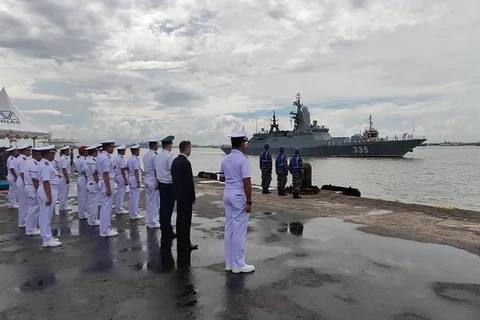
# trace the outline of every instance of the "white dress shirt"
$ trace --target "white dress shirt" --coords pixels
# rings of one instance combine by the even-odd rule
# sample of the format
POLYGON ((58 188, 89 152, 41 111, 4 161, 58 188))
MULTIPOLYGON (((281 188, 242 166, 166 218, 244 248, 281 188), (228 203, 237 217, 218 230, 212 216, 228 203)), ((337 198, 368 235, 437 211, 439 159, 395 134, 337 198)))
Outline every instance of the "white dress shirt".
POLYGON ((155 169, 157 176, 158 181, 161 183, 170 184, 172 183, 171 168, 173 161, 175 157, 174 156, 170 151, 163 149, 157 156, 155 159, 155 169))

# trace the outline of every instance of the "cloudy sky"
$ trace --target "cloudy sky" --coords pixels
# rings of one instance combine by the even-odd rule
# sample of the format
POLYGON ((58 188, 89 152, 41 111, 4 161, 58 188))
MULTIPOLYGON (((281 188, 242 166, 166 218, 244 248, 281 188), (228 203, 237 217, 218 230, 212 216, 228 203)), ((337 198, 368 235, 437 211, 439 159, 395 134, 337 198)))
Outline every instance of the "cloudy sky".
POLYGON ((426 135, 429 141, 457 140, 480 141, 480 64, 477 59, 480 48, 480 1, 476 0, 217 0, 3 0, 0 4, 0 87, 4 86, 19 109, 57 137, 73 137, 85 143, 111 137, 124 143, 171 134, 203 144, 229 141, 225 136, 244 127, 249 134, 264 125, 264 120, 273 109, 281 117, 281 128, 289 128, 288 114, 296 93, 300 92, 314 119, 330 127, 332 135, 351 135, 365 128, 370 112, 382 136, 411 132, 415 126, 415 134, 426 135))

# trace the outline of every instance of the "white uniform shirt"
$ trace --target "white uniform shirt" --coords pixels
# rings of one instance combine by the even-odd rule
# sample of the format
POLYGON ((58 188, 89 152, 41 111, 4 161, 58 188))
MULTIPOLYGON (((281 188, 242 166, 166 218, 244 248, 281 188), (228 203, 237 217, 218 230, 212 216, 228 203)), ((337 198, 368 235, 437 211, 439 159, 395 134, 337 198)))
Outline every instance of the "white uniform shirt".
POLYGON ((43 158, 38 164, 37 169, 37 175, 36 175, 39 182, 39 186, 42 186, 44 181, 49 181, 52 189, 58 189, 59 181, 59 177, 58 179, 57 173, 53 165, 53 161, 51 162, 46 159, 43 158))
POLYGON ((109 178, 110 180, 114 179, 115 175, 114 168, 111 157, 110 156, 106 151, 102 151, 102 153, 98 156, 97 165, 97 169, 99 173, 99 177, 102 182, 103 180, 103 173, 109 172, 109 178))
POLYGON ((172 183, 171 168, 173 161, 175 157, 174 156, 170 151, 163 149, 157 156, 155 159, 155 169, 157 176, 157 180, 161 183, 170 184, 172 183))
POLYGON ((58 165, 58 169, 59 173, 63 176, 63 169, 66 169, 68 175, 70 178, 71 171, 70 160, 68 156, 64 155, 62 155, 59 160, 58 165))
POLYGON ((251 177, 251 167, 247 157, 243 153, 237 150, 232 149, 230 153, 226 156, 222 162, 219 175, 225 177, 225 189, 243 189, 243 179, 251 177))
POLYGON ((96 158, 95 158, 92 156, 87 156, 84 163, 83 164, 82 170, 84 171, 87 177, 87 181, 90 182, 95 182, 93 175, 94 175, 95 171, 97 171, 97 167, 96 158))
POLYGON ((135 177, 135 170, 138 170, 139 172, 139 177, 141 177, 140 166, 140 161, 138 157, 134 155, 132 155, 132 156, 127 162, 128 170, 129 168, 128 173, 130 177, 135 177))
POLYGON ((14 169, 15 173, 15 160, 16 158, 12 156, 9 156, 7 160, 7 164, 8 174, 7 178, 10 179, 14 179, 14 175, 11 173, 11 169, 14 169))
POLYGON ((127 168, 126 162, 124 158, 124 156, 119 154, 119 156, 118 154, 114 160, 114 163, 115 177, 120 178, 122 178, 122 170, 123 168, 127 168))
POLYGON ((75 168, 79 176, 84 176, 84 165, 86 158, 87 157, 81 156, 75 161, 75 168))
POLYGON ((22 154, 20 154, 15 160, 15 171, 16 173, 18 178, 21 179, 21 173, 25 171, 28 160, 28 157, 22 154))
POLYGON ((35 159, 31 158, 28 158, 26 168, 24 172, 25 184, 25 186, 33 186, 33 182, 32 179, 37 179, 36 174, 37 176, 37 171, 38 163, 35 159))
POLYGON ((145 178, 155 178, 155 159, 157 156, 157 152, 152 149, 150 149, 143 157, 143 161, 145 174, 145 178))

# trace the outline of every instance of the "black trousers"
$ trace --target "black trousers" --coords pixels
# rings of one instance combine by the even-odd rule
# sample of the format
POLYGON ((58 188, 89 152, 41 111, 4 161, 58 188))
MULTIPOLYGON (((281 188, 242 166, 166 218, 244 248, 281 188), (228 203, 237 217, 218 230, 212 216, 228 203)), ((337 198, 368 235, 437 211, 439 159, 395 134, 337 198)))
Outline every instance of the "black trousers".
POLYGON ((193 206, 191 202, 177 201, 177 216, 176 221, 177 243, 180 246, 187 246, 191 245, 190 235, 192 218, 192 214, 193 206))
POLYGON ((159 213, 160 227, 162 232, 171 233, 173 229, 171 222, 172 215, 175 203, 175 201, 173 198, 172 188, 172 184, 158 183, 160 196, 160 206, 159 213))

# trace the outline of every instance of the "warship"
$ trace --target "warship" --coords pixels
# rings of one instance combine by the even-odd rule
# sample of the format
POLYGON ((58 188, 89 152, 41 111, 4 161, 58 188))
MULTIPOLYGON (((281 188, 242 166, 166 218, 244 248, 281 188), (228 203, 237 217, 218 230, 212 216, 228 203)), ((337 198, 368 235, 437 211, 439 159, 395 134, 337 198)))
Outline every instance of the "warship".
MULTIPOLYGON (((296 108, 296 112, 290 112, 291 118, 294 122, 293 130, 280 130, 278 120, 274 113, 270 124, 270 128, 268 132, 263 129, 259 132, 255 133, 248 141, 247 146, 244 152, 247 155, 259 155, 264 149, 264 144, 268 143, 272 151, 276 152, 279 146, 284 145, 287 154, 293 154, 294 148, 299 147, 302 155, 306 156, 327 157, 402 157, 409 152, 413 152, 413 149, 427 140, 423 137, 414 139, 413 134, 404 133, 401 138, 394 137, 394 139, 380 138, 379 133, 373 126, 372 117, 369 117, 369 127, 361 134, 356 134, 350 137, 332 137, 329 132, 329 128, 324 125, 318 125, 316 119, 310 124, 310 114, 307 106, 302 105, 300 92, 296 94, 296 100, 293 104, 296 108)), ((224 145, 220 147, 227 155, 231 152, 231 147, 224 145)))

